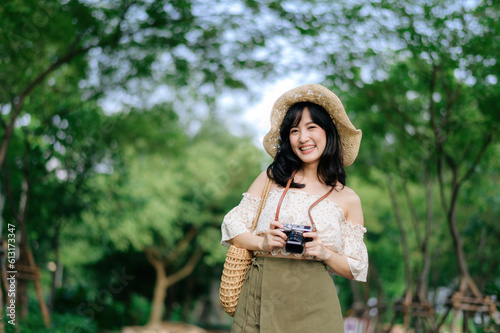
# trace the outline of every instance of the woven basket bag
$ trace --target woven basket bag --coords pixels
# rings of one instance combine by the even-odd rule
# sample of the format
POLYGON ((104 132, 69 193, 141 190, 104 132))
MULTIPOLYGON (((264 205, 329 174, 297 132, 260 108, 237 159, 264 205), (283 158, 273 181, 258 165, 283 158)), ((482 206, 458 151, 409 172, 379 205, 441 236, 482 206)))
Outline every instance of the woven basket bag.
MULTIPOLYGON (((253 256, 253 252, 246 249, 240 248, 234 245, 231 245, 226 255, 221 281, 219 293, 219 297, 223 308, 230 316, 234 316, 237 304, 244 281, 245 274, 251 263, 253 256)), ((257 213, 252 223, 251 233, 255 230, 259 218, 268 196, 272 181, 268 177, 261 197, 261 200, 257 212, 257 213)))

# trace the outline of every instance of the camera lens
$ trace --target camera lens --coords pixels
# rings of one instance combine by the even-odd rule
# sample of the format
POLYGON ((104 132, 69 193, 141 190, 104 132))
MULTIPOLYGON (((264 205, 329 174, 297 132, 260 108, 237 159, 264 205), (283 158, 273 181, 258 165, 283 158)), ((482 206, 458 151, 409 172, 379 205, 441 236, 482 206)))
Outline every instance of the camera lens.
POLYGON ((303 237, 302 232, 296 231, 292 231, 289 236, 289 240, 293 242, 302 243, 303 243, 303 237))
POLYGON ((304 248, 304 238, 302 234, 302 232, 296 231, 291 231, 288 237, 288 239, 286 245, 286 251, 290 253, 302 253, 304 248))

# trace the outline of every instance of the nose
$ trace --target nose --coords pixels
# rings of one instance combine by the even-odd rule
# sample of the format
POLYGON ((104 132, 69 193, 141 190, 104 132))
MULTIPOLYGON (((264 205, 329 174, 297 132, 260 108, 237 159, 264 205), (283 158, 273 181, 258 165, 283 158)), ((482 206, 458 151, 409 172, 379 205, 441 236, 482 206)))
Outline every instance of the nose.
POLYGON ((308 131, 301 131, 300 134, 299 139, 299 143, 306 143, 308 141, 309 137, 308 133, 306 132, 308 131))

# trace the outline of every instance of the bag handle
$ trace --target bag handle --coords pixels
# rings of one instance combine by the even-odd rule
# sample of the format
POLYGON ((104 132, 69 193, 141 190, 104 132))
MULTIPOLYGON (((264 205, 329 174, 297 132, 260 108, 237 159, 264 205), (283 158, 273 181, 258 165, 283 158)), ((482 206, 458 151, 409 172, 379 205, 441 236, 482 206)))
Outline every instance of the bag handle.
POLYGON ((265 185, 263 191, 261 195, 261 200, 255 217, 252 223, 251 233, 253 233, 257 226, 257 223, 267 200, 268 195, 270 191, 272 180, 268 177, 267 177, 265 185))

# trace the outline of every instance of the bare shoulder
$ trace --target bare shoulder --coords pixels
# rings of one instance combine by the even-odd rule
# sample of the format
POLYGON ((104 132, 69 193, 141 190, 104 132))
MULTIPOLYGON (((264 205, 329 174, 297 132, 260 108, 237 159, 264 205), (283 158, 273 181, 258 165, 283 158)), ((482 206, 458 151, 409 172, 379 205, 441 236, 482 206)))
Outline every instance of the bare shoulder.
POLYGON ((359 224, 364 225, 364 221, 363 216, 361 200, 354 190, 346 186, 345 185, 342 189, 337 192, 336 198, 337 202, 341 207, 344 212, 345 218, 355 224, 359 224))
POLYGON ((247 192, 253 195, 258 196, 260 197, 264 189, 266 181, 268 177, 267 176, 266 170, 263 170, 255 180, 250 187, 247 192))
POLYGON ((344 186, 342 190, 340 190, 344 199, 349 205, 349 206, 354 205, 361 205, 361 200, 360 198, 353 189, 349 188, 351 187, 344 186))

